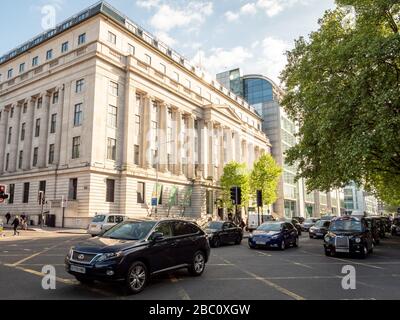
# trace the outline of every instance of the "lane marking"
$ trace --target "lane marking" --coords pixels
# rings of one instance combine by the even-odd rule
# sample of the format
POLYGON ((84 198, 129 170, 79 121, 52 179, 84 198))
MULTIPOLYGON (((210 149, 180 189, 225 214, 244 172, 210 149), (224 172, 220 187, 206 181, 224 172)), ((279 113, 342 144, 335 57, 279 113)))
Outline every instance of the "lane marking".
POLYGON ((266 256, 271 257, 273 256, 270 254, 268 254, 264 252, 258 251, 254 251, 257 253, 262 256, 266 256))
POLYGON ((191 300, 190 296, 189 295, 183 287, 182 287, 178 284, 179 280, 174 275, 170 275, 170 281, 175 284, 177 285, 178 289, 178 294, 182 300, 191 300))
MULTIPOLYGON (((305 298, 293 292, 274 283, 251 272, 241 268, 239 266, 235 265, 236 268, 246 274, 261 282, 290 297, 293 299, 298 300, 305 300, 305 298)), ((222 260, 226 263, 233 263, 221 257, 219 258, 222 260)))

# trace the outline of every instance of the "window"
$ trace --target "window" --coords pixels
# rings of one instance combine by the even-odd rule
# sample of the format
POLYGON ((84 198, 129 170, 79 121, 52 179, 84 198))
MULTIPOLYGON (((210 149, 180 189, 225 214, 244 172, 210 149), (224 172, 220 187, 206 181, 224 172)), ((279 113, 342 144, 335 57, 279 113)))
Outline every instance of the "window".
POLYGON ((191 81, 187 79, 186 78, 185 83, 186 88, 191 89, 191 81))
POLYGON ((53 58, 53 50, 51 49, 47 51, 46 54, 46 60, 49 60, 53 58))
POLYGON ((52 102, 53 104, 57 104, 59 100, 59 92, 57 91, 53 93, 53 97, 52 102))
POLYGON ((107 220, 107 223, 115 223, 115 216, 109 216, 107 220))
POLYGON ((119 92, 119 87, 118 83, 111 81, 110 84, 110 94, 115 95, 113 96, 118 96, 119 92))
POLYGON ((39 60, 38 56, 37 56, 33 58, 32 61, 32 67, 34 67, 38 65, 39 64, 39 60))
POLYGON ((48 163, 51 164, 55 163, 54 162, 54 156, 55 146, 54 144, 50 144, 49 147, 48 163))
POLYGON ((68 42, 64 42, 61 47, 61 52, 64 53, 68 51, 69 44, 68 42))
POLYGON ((128 45, 128 53, 132 55, 135 55, 135 47, 133 45, 129 44, 128 45))
POLYGON ((35 167, 37 166, 38 158, 38 147, 36 147, 34 148, 33 157, 32 166, 35 167))
POLYGON ((81 80, 76 81, 76 87, 75 92, 77 93, 81 93, 83 91, 84 85, 84 79, 79 79, 81 80))
POLYGON ((8 79, 12 78, 13 74, 13 69, 9 69, 7 75, 8 79))
POLYGON ((9 167, 9 160, 10 154, 8 153, 7 152, 6 156, 5 171, 8 171, 9 167))
POLYGON ((27 182, 25 184, 24 182, 23 191, 23 203, 28 203, 29 201, 29 196, 30 184, 31 183, 27 182))
POLYGON ((108 41, 113 44, 115 45, 116 43, 116 35, 113 33, 109 31, 108 34, 108 41))
POLYGON ((26 114, 27 112, 27 103, 24 103, 23 108, 23 114, 26 114))
POLYGON ((168 238, 173 236, 172 229, 172 223, 170 222, 162 222, 156 227, 155 232, 162 233, 164 237, 168 238))
POLYGON ((19 67, 19 72, 22 73, 25 71, 25 63, 21 63, 19 67))
POLYGON ((78 159, 80 156, 80 137, 75 137, 73 138, 72 151, 72 159, 78 159))
POLYGON ((134 164, 136 165, 140 165, 140 149, 139 145, 135 145, 134 148, 134 164))
POLYGON ((26 123, 22 123, 21 128, 21 141, 24 141, 25 137, 25 135, 26 123))
POLYGON ((8 144, 12 143, 11 142, 12 136, 12 127, 9 127, 8 134, 8 144))
POLYGON ((14 202, 15 186, 15 184, 10 184, 8 188, 9 196, 8 204, 9 202, 9 204, 13 204, 14 202))
POLYGON ((151 56, 150 56, 146 54, 145 55, 145 62, 149 65, 151 65, 151 56))
POLYGON ((73 178, 69 180, 69 185, 68 200, 77 200, 77 194, 78 180, 77 178, 73 178))
POLYGON ((52 134, 56 132, 56 126, 57 114, 52 114, 51 119, 50 129, 50 133, 52 134))
POLYGON ((13 118, 14 114, 14 107, 12 107, 10 111, 10 118, 13 118))
POLYGON ((23 152, 22 149, 19 153, 18 168, 18 169, 22 169, 23 161, 23 152))
POLYGON ((174 81, 179 82, 179 74, 177 72, 173 72, 173 74, 172 78, 174 81))
POLYGON ((82 104, 77 104, 75 105, 74 114, 74 127, 77 127, 82 125, 82 104))
POLYGON ((41 192, 46 193, 46 181, 40 181, 39 184, 39 191, 43 191, 41 192))
POLYGON ((40 109, 42 107, 43 103, 43 99, 41 98, 39 98, 37 102, 37 109, 40 109))
POLYGON ((106 179, 106 202, 112 203, 114 202, 115 186, 115 180, 111 179, 106 179))
POLYGON ((108 138, 107 143, 107 159, 110 160, 116 160, 116 140, 111 138, 108 138))
POLYGON ((145 202, 145 183, 141 182, 138 182, 137 187, 137 203, 140 204, 144 204, 145 202))
POLYGON ((35 133, 35 137, 39 137, 40 133, 40 118, 38 119, 36 119, 35 133))
POLYGON ((118 127, 117 126, 117 107, 110 105, 109 104, 108 111, 108 126, 114 128, 118 127))
POLYGON ((198 231, 198 229, 193 225, 189 223, 181 221, 177 222, 173 222, 173 232, 174 236, 180 236, 192 234, 196 234, 198 231))
POLYGON ((166 66, 164 64, 160 63, 160 71, 164 74, 166 74, 166 66))
POLYGON ((84 44, 86 41, 86 33, 82 33, 84 34, 79 35, 78 40, 78 45, 84 44))

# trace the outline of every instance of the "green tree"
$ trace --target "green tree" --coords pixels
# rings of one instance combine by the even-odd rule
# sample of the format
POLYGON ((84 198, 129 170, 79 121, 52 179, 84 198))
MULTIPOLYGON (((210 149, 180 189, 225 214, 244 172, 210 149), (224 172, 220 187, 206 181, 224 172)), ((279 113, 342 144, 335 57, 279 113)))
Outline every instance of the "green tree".
POLYGON ((263 154, 254 164, 254 166, 250 176, 251 186, 251 191, 252 195, 256 195, 257 190, 262 190, 263 194, 263 202, 266 206, 275 202, 277 198, 277 189, 278 183, 282 173, 282 169, 277 164, 273 158, 270 154, 263 154))
POLYGON ((249 201, 250 195, 250 190, 249 173, 246 164, 233 161, 226 164, 223 170, 223 173, 220 180, 220 184, 223 190, 223 199, 224 203, 228 208, 232 208, 232 203, 230 197, 230 189, 236 186, 241 188, 242 198, 242 206, 247 206, 249 201))
POLYGON ((287 151, 287 164, 298 164, 298 177, 306 178, 308 190, 327 190, 343 186, 353 180, 374 192, 385 201, 394 204, 400 204, 400 47, 399 20, 400 8, 399 1, 391 0, 336 0, 337 8, 326 12, 320 23, 320 29, 310 35, 309 40, 300 37, 295 43, 295 48, 288 54, 288 63, 281 77, 286 86, 286 93, 281 103, 291 118, 300 124, 299 144, 287 151), (353 6, 355 14, 353 20, 349 20, 346 10, 348 6, 353 6))

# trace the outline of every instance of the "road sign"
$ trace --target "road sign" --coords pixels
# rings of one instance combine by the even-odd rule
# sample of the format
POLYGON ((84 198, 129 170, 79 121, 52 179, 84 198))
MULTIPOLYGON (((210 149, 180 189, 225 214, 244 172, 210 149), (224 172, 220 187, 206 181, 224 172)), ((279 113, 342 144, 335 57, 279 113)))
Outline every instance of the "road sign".
POLYGON ((151 203, 152 206, 157 206, 157 200, 159 199, 155 198, 152 198, 151 203))

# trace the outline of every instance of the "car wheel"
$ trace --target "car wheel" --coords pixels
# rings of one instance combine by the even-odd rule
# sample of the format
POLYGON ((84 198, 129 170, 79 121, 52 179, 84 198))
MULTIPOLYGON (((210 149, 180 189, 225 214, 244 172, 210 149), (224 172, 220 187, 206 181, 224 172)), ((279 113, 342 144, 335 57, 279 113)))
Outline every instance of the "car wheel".
POLYGON ((90 285, 88 284, 93 284, 94 282, 94 280, 86 278, 87 277, 79 276, 75 276, 76 280, 83 284, 90 285))
POLYGON ((249 243, 250 244, 248 244, 250 249, 256 249, 257 248, 256 245, 253 245, 249 243))
POLYGON ((192 265, 189 267, 189 271, 192 276, 199 276, 204 272, 205 268, 206 259, 204 253, 201 251, 197 251, 194 256, 193 259, 192 265))
POLYGON ((128 272, 126 278, 126 287, 129 293, 136 294, 137 294, 144 290, 145 287, 148 281, 148 273, 147 268, 145 264, 139 261, 134 263, 133 263, 128 272))
POLYGON ((299 245, 299 238, 297 237, 296 236, 295 241, 293 244, 294 247, 298 247, 299 245))
POLYGON ((219 237, 214 237, 211 242, 211 246, 215 248, 221 247, 219 246, 221 245, 219 237))
POLYGON ((286 249, 286 245, 284 240, 282 240, 280 244, 280 250, 284 251, 286 249))
POLYGON ((329 257, 334 257, 335 255, 335 251, 333 249, 329 250, 325 249, 325 255, 329 257))
POLYGON ((239 235, 236 240, 235 243, 236 245, 240 245, 242 241, 242 237, 239 235))
POLYGON ((361 253, 359 254, 360 258, 364 259, 364 257, 365 259, 368 253, 368 248, 364 245, 361 253))

